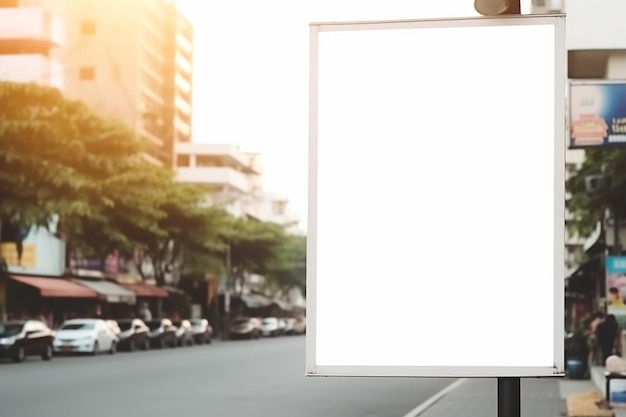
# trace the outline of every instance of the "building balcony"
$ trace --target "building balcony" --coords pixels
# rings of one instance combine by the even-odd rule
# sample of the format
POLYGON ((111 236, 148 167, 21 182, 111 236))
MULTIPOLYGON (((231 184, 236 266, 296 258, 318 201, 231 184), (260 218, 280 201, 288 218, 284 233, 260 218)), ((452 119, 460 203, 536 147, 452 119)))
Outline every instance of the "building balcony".
POLYGON ((565 0, 563 10, 567 15, 567 27, 566 44, 568 50, 586 50, 590 51, 613 50, 626 50, 626 31, 622 30, 623 26, 623 18, 626 14, 626 2, 622 0, 565 0))
POLYGON ((63 89, 64 71, 63 65, 58 62, 43 55, 37 54, 16 54, 12 55, 0 55, 0 80, 27 83, 31 82, 63 89))
POLYGON ((193 51, 192 41, 180 32, 176 34, 176 43, 180 48, 183 51, 189 55, 192 55, 193 51))
POLYGON ((175 108, 184 114, 191 115, 192 111, 190 103, 185 100, 179 95, 178 94, 175 98, 175 108))
POLYGON ((242 193, 247 193, 250 188, 249 182, 246 176, 242 173, 234 169, 227 167, 177 167, 177 181, 186 183, 203 184, 213 187, 217 190, 232 189, 242 193))
POLYGON ((179 73, 177 71, 177 73, 175 77, 175 84, 178 89, 190 95, 192 91, 192 87, 190 82, 186 79, 179 73))
POLYGON ((192 63, 181 54, 177 52, 175 59, 175 63, 177 68, 182 72, 187 75, 193 74, 192 73, 192 63))
POLYGON ((177 133, 184 137, 190 136, 191 134, 191 125, 180 118, 176 116, 174 116, 174 123, 175 129, 177 133))
POLYGON ((4 44, 9 42, 13 45, 19 45, 22 49, 26 49, 30 46, 37 48, 59 46, 63 45, 65 36, 64 31, 64 24, 62 19, 46 10, 39 8, 20 7, 18 8, 0 8, 0 44, 4 44))
POLYGON ((257 155, 244 152, 235 146, 226 144, 188 143, 177 143, 175 146, 175 154, 189 157, 191 167, 198 166, 220 166, 233 168, 246 174, 255 175, 262 175, 260 159, 257 155))

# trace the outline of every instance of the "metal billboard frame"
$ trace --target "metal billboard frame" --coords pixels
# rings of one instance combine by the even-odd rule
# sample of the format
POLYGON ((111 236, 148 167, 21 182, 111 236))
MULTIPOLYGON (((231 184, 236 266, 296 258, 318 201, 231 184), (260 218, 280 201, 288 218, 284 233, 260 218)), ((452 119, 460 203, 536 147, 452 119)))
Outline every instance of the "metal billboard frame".
POLYGON ((567 82, 567 60, 565 42, 565 15, 561 14, 546 15, 479 17, 446 19, 392 20, 361 22, 342 22, 310 23, 309 108, 308 227, 307 254, 307 304, 306 377, 322 376, 369 377, 560 377, 565 375, 564 356, 564 272, 565 217, 564 198, 566 134, 565 94, 567 82), (554 217, 555 221, 554 240, 554 314, 552 318, 554 325, 554 364, 550 367, 489 367, 477 366, 469 367, 387 366, 316 366, 316 304, 317 268, 316 264, 317 250, 317 177, 318 155, 317 149, 318 129, 318 34, 322 32, 343 31, 436 28, 481 27, 490 26, 515 26, 520 25, 554 25, 555 64, 554 141, 554 217))

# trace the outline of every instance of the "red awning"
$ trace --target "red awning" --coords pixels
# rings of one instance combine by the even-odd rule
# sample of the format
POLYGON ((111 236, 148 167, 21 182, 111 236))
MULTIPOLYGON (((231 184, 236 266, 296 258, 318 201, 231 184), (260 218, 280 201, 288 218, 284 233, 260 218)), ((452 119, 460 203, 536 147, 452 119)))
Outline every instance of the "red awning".
POLYGON ((154 297, 163 298, 168 297, 169 293, 165 290, 156 286, 142 283, 135 283, 131 284, 119 284, 124 287, 134 292, 137 297, 154 297))
POLYGON ((32 276, 24 276, 10 275, 10 278, 15 281, 38 289, 42 297, 53 298, 97 298, 98 294, 92 290, 74 283, 64 278, 59 278, 32 276))

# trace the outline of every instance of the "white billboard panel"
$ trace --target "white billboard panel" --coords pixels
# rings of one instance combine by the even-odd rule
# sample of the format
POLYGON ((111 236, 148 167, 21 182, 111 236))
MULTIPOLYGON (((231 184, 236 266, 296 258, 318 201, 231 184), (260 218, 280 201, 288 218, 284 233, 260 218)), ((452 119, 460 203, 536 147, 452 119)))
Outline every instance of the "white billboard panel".
POLYGON ((564 15, 414 21, 311 24, 310 143, 309 187, 307 376, 454 376, 458 377, 551 376, 564 374, 563 338, 565 91, 564 15))

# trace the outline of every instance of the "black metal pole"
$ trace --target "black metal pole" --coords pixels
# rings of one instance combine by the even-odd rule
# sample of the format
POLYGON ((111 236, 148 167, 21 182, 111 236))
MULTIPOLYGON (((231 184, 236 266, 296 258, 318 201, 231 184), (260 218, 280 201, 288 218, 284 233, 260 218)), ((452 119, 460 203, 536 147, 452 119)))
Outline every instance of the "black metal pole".
POLYGON ((613 231, 614 235, 613 248, 613 252, 615 256, 621 255, 620 229, 619 224, 620 220, 617 201, 614 201, 612 209, 613 219, 613 231))
POLYGON ((497 378, 498 384, 498 417, 521 417, 521 381, 519 377, 502 377, 497 378))

